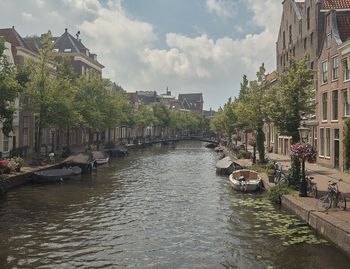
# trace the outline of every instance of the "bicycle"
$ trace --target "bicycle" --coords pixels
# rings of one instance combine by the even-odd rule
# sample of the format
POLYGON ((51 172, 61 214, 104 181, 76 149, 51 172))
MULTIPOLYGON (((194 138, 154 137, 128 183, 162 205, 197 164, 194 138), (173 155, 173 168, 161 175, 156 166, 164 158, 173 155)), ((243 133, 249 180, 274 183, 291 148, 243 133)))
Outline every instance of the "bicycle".
POLYGON ((317 198, 318 195, 317 184, 311 180, 314 179, 314 178, 310 176, 306 176, 307 186, 307 192, 312 196, 310 197, 317 198))
POLYGON ((346 208, 346 200, 343 194, 339 191, 337 182, 338 183, 342 181, 343 180, 339 179, 338 182, 332 181, 333 180, 328 181, 328 186, 327 193, 318 200, 316 207, 317 210, 320 211, 324 209, 327 210, 332 207, 333 208, 340 208, 341 210, 345 210, 346 208))
POLYGON ((276 162, 277 161, 272 161, 273 164, 275 168, 275 174, 274 183, 282 187, 288 187, 290 184, 289 175, 284 172, 283 169, 282 165, 276 162))

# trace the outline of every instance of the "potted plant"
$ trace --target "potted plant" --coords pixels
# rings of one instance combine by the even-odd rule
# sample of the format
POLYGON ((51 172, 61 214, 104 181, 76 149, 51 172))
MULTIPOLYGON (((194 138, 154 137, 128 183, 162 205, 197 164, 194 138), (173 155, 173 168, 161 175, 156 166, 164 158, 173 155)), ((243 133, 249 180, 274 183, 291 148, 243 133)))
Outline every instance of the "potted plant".
POLYGON ((17 167, 17 162, 12 158, 11 158, 8 163, 8 166, 7 164, 10 173, 15 171, 17 167))
POLYGON ((20 172, 20 171, 23 166, 24 162, 23 158, 22 158, 18 156, 18 157, 15 158, 15 161, 17 165, 15 170, 17 171, 15 172, 20 172))

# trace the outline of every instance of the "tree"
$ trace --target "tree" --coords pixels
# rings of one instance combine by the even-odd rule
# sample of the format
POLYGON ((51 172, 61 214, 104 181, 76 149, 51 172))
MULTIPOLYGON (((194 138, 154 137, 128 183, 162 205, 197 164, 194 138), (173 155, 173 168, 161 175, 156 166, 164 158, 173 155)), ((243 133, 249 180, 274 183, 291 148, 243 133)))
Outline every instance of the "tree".
MULTIPOLYGON (((50 115, 51 120, 51 126, 59 130, 66 130, 66 150, 65 154, 70 154, 70 133, 71 129, 79 126, 82 121, 75 100, 74 100, 78 90, 77 83, 77 75, 74 71, 69 58, 63 57, 65 58, 61 58, 59 63, 57 66, 56 78, 53 82, 54 85, 52 94, 54 97, 52 100, 50 115)), ((52 145, 52 150, 54 150, 54 145, 52 145)), ((54 144, 54 139, 52 139, 52 140, 54 144)))
POLYGON ((269 90, 268 101, 266 104, 266 111, 269 111, 268 115, 278 129, 281 134, 287 135, 292 137, 292 144, 297 143, 300 139, 298 129, 303 118, 311 114, 314 110, 314 104, 312 104, 311 100, 314 94, 313 85, 313 71, 307 67, 308 57, 305 56, 302 60, 298 61, 292 58, 290 61, 290 65, 284 72, 277 75, 278 85, 269 90))
POLYGON ((168 126, 169 128, 170 120, 170 112, 168 108, 163 104, 159 103, 160 104, 156 103, 158 104, 154 104, 152 108, 153 110, 154 115, 157 119, 159 127, 160 126, 162 133, 168 126))
POLYGON ((2 123, 2 131, 4 135, 8 136, 13 129, 13 116, 16 109, 14 105, 14 100, 18 97, 23 85, 22 85, 21 81, 25 81, 27 78, 26 76, 22 77, 24 74, 21 69, 17 70, 14 65, 9 62, 7 57, 5 54, 6 47, 5 46, 5 40, 0 36, 0 123, 2 123))
POLYGON ((158 120, 155 116, 153 112, 153 110, 151 106, 144 105, 140 105, 137 110, 135 114, 135 122, 137 126, 141 128, 141 135, 144 139, 144 130, 147 126, 154 125, 158 124, 158 120))
POLYGON ((97 139, 99 142, 99 133, 104 130, 109 123, 107 123, 108 120, 107 111, 110 106, 111 100, 109 100, 109 96, 107 93, 106 88, 108 84, 108 81, 103 79, 97 74, 92 71, 88 71, 87 73, 78 78, 77 85, 78 89, 75 97, 75 101, 77 106, 77 110, 82 120, 82 126, 89 130, 89 144, 93 144, 93 134, 97 133, 97 139))
POLYGON ((30 80, 27 87, 24 92, 24 96, 27 101, 24 105, 24 108, 36 114, 36 142, 35 151, 37 155, 36 157, 39 157, 41 144, 42 130, 51 124, 53 120, 51 113, 56 107, 52 107, 55 97, 53 93, 54 87, 54 78, 53 74, 55 70, 55 55, 53 49, 53 45, 51 33, 49 32, 43 35, 42 40, 42 47, 39 52, 39 56, 38 61, 30 60, 28 63, 30 71, 30 80))
POLYGON ((259 154, 259 159, 261 163, 265 163, 265 149, 264 145, 265 137, 263 129, 264 122, 267 117, 265 106, 266 102, 266 94, 268 85, 265 76, 265 68, 263 63, 258 70, 257 74, 257 79, 249 83, 249 88, 245 94, 243 99, 239 99, 236 106, 235 111, 237 118, 237 124, 246 131, 256 131, 256 143, 259 154))
POLYGON ((247 95, 249 88, 249 82, 246 75, 243 75, 242 82, 240 83, 240 87, 239 98, 237 99, 242 100, 243 100, 246 95, 247 95))

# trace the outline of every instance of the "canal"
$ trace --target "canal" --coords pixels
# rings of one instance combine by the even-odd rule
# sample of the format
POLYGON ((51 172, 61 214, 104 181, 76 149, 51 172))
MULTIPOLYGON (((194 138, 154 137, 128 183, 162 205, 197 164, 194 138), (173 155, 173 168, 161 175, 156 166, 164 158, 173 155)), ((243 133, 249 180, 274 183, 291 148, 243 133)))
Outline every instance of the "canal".
POLYGON ((29 185, 10 192, 0 202, 0 268, 201 268, 285 268, 349 268, 350 260, 331 244, 316 236, 306 227, 294 226, 299 221, 287 212, 272 206, 261 194, 251 195, 244 195, 234 192, 228 183, 228 179, 215 174, 215 165, 219 156, 199 142, 180 142, 175 146, 154 146, 148 149, 131 152, 128 157, 114 160, 107 166, 101 167, 91 175, 57 184, 41 185, 29 185))

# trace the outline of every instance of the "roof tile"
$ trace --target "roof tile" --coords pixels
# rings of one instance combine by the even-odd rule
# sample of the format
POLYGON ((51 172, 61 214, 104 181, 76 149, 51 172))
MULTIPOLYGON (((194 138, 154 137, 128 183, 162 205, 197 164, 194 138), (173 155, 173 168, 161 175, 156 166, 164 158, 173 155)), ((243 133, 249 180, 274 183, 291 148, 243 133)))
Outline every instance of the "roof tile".
POLYGON ((330 10, 331 9, 346 9, 350 8, 350 0, 321 0, 322 9, 330 10))

